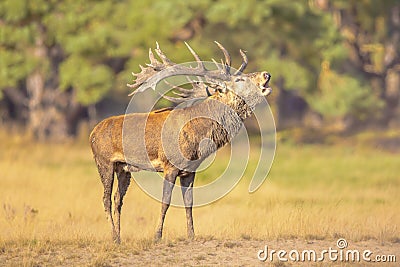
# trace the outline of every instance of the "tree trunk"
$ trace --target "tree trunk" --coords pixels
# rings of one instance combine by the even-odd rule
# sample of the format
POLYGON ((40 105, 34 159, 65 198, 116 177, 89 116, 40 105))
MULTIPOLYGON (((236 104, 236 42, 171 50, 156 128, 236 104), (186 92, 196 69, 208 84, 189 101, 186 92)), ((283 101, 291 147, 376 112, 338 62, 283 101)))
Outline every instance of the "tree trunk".
POLYGON ((400 99, 400 63, 397 67, 388 71, 386 76, 385 83, 386 88, 385 89, 385 96, 384 96, 386 104, 386 111, 385 118, 387 119, 389 126, 394 124, 399 125, 400 115, 400 107, 399 103, 400 99))
POLYGON ((276 100, 277 110, 277 127, 279 130, 284 129, 300 126, 302 126, 304 116, 308 110, 308 106, 306 102, 302 97, 297 94, 295 90, 285 90, 285 83, 283 77, 279 77, 275 83, 278 88, 277 93, 278 91, 278 95, 276 100))
POLYGON ((385 47, 385 54, 384 61, 387 68, 385 75, 385 94, 384 98, 386 102, 387 106, 387 116, 389 124, 396 123, 400 120, 400 104, 399 106, 400 98, 400 57, 398 48, 400 44, 400 4, 399 4, 392 8, 390 16, 390 38, 385 47))
POLYGON ((36 72, 27 77, 26 83, 26 87, 28 95, 28 123, 27 128, 28 126, 28 132, 32 134, 36 138, 40 140, 45 140, 45 134, 43 130, 43 126, 45 122, 43 120, 43 115, 42 102, 44 87, 44 83, 42 75, 37 71, 36 72))
POLYGON ((77 105, 74 101, 72 93, 68 92, 61 92, 58 88, 58 68, 60 53, 57 52, 57 47, 50 48, 44 43, 46 31, 42 25, 38 25, 39 32, 36 37, 34 53, 41 65, 27 77, 26 82, 28 118, 26 127, 29 133, 36 139, 42 141, 51 140, 62 141, 70 136, 68 116, 75 111, 77 105), (46 71, 42 69, 42 65, 46 65, 47 61, 51 67, 50 71, 46 71), (45 72, 49 77, 45 79, 45 72))
POLYGON ((69 135, 67 122, 68 108, 71 98, 68 93, 64 92, 62 93, 53 88, 45 88, 43 75, 36 71, 27 78, 26 86, 28 94, 28 120, 27 131, 36 139, 41 141, 50 140, 48 139, 59 141, 66 139, 69 135))

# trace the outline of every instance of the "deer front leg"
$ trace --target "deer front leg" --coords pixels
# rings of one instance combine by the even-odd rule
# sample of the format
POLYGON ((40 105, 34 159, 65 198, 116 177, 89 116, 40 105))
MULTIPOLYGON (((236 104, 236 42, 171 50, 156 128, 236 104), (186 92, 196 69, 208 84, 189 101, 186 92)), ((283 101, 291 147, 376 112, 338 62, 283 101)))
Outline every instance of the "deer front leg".
POLYGON ((193 239, 195 234, 194 233, 193 220, 192 216, 193 196, 193 186, 195 174, 194 172, 185 176, 181 176, 180 178, 182 195, 185 207, 186 212, 187 226, 187 234, 189 239, 193 239))
POLYGON ((172 195, 172 191, 174 187, 176 179, 178 172, 178 170, 169 171, 165 170, 164 173, 163 193, 162 200, 162 205, 160 218, 155 237, 155 240, 158 241, 162 238, 162 234, 164 221, 168 208, 169 208, 172 195))

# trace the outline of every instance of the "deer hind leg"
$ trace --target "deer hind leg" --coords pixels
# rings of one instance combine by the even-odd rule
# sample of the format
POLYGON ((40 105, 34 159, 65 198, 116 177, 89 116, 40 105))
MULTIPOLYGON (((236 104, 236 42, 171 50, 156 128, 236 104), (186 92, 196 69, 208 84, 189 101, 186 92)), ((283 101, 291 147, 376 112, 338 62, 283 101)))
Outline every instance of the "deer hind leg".
POLYGON ((115 207, 114 211, 115 225, 115 236, 114 240, 116 243, 120 243, 120 220, 121 210, 123 203, 123 199, 125 195, 130 184, 130 180, 131 176, 130 172, 123 170, 124 164, 118 163, 116 165, 116 172, 118 180, 118 185, 117 190, 114 195, 114 199, 115 207))
POLYGON ((178 171, 179 170, 175 170, 171 171, 165 170, 164 173, 163 193, 162 200, 162 205, 160 218, 155 237, 156 242, 162 238, 163 226, 166 213, 170 205, 170 203, 172 195, 172 191, 174 187, 178 171))
POLYGON ((112 206, 111 197, 113 188, 114 172, 114 165, 111 163, 105 163, 99 162, 96 158, 96 162, 101 179, 104 189, 103 199, 103 203, 106 215, 107 220, 109 221, 111 225, 112 234, 114 241, 115 239, 115 232, 113 219, 112 214, 112 206))
POLYGON ((185 207, 186 212, 187 226, 187 234, 189 239, 193 239, 195 234, 194 233, 193 220, 192 216, 193 196, 193 185, 194 181, 195 173, 190 173, 188 174, 180 177, 182 195, 185 207))

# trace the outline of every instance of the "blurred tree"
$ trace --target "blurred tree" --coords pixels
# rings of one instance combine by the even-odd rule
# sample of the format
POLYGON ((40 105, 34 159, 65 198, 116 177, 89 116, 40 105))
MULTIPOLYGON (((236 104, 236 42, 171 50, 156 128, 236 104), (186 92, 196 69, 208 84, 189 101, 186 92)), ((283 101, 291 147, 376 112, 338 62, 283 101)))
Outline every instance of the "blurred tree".
POLYGON ((314 100, 310 102, 312 107, 317 111, 325 115, 326 118, 331 119, 331 129, 334 128, 341 131, 345 130, 354 125, 354 120, 360 121, 364 121, 373 116, 373 112, 378 110, 382 107, 382 103, 377 97, 373 95, 370 87, 362 83, 358 80, 351 76, 346 74, 340 74, 330 68, 330 61, 324 61, 319 75, 318 86, 319 92, 309 98, 314 100))
POLYGON ((43 140, 50 137, 60 139, 66 138, 76 125, 76 120, 82 110, 82 105, 88 105, 96 102, 112 85, 112 70, 105 65, 101 65, 106 53, 102 53, 106 47, 107 29, 95 23, 106 19, 107 13, 99 10, 111 10, 103 5, 111 5, 104 2, 99 9, 93 8, 89 1, 47 1, 5 0, 0 3, 0 36, 1 69, 0 88, 4 88, 3 92, 8 101, 15 110, 22 110, 15 118, 26 122, 28 130, 37 138, 43 140))
MULTIPOLYGON (((331 1, 325 0, 313 0, 313 6, 331 15, 335 25, 339 30, 342 36, 349 56, 346 61, 350 63, 347 66, 343 65, 341 69, 349 73, 354 77, 361 81, 367 81, 372 91, 368 93, 381 100, 380 104, 378 99, 375 105, 370 106, 373 111, 378 105, 383 112, 380 117, 381 121, 386 125, 392 121, 398 121, 400 113, 399 107, 400 93, 400 2, 396 0, 379 1, 375 0, 366 0, 362 1, 350 0, 331 1)), ((345 83, 345 85, 354 85, 356 80, 349 83, 345 83)), ((354 91, 355 96, 360 94, 354 91)))
POLYGON ((153 45, 156 37, 162 39, 170 29, 162 28, 162 18, 152 11, 152 2, 131 0, 127 1, 46 0, 31 1, 23 0, 5 0, 0 3, 0 91, 8 108, 9 117, 15 120, 22 121, 36 138, 43 140, 50 138, 63 139, 74 133, 79 119, 86 114, 94 111, 94 105, 106 96, 113 86, 126 92, 125 85, 130 78, 129 73, 145 60, 147 46, 153 45))

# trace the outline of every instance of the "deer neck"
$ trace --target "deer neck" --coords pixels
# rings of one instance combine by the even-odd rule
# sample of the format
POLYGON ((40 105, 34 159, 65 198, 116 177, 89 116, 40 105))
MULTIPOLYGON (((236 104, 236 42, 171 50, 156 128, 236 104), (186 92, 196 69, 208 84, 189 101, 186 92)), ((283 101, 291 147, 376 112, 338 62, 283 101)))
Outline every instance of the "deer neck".
MULTIPOLYGON (((230 110, 235 112, 239 118, 243 121, 250 116, 253 112, 255 106, 256 105, 252 103, 247 101, 243 98, 231 91, 228 92, 223 94, 216 94, 209 98, 218 101, 224 105, 226 105, 230 110)), ((226 115, 231 116, 232 116, 231 112, 226 115)))
POLYGON ((220 147, 231 141, 232 138, 238 134, 243 124, 244 119, 248 117, 252 112, 249 106, 246 105, 243 100, 236 96, 233 100, 230 95, 228 98, 226 94, 215 94, 205 100, 201 103, 192 107, 197 111, 193 113, 198 116, 208 118, 210 119, 210 135, 214 137, 212 139, 216 142, 218 147, 220 147))

